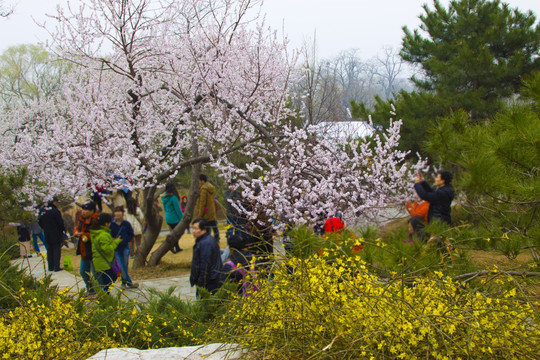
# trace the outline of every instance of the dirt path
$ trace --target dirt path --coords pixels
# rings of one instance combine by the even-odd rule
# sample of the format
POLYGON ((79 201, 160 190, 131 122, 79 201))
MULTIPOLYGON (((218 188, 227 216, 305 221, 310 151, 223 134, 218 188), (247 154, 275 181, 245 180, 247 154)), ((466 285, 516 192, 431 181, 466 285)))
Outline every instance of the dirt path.
MULTIPOLYGON (((130 276, 134 281, 179 276, 189 274, 190 270, 194 244, 195 240, 192 234, 184 234, 180 240, 180 247, 184 250, 176 254, 169 252, 163 257, 159 265, 154 267, 148 267, 132 270, 132 260, 129 264, 129 272, 130 276)), ((72 261, 74 274, 79 274, 79 269, 80 257, 75 252, 75 248, 62 248, 62 258, 70 256, 72 261)), ((220 248, 224 249, 227 246, 224 234, 225 230, 220 227, 220 234, 222 234, 220 241, 220 248)), ((164 241, 165 235, 159 236, 152 250, 153 253, 164 241)))

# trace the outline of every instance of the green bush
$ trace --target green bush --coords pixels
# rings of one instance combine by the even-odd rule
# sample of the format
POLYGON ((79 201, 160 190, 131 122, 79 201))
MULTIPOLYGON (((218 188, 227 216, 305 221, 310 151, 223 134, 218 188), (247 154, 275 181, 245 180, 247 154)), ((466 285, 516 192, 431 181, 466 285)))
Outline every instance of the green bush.
POLYGON ((14 228, 4 228, 4 230, 0 236, 0 256, 8 260, 8 261, 16 258, 20 255, 18 239, 14 228))

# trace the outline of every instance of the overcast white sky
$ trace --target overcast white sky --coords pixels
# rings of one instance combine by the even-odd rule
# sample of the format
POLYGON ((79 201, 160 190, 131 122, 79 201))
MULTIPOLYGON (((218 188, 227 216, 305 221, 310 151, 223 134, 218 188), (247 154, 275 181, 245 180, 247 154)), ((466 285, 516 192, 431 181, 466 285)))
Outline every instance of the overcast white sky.
MULTIPOLYGON (((427 2, 432 8, 433 0, 266 0, 263 8, 267 15, 267 23, 280 31, 283 25, 293 46, 299 47, 306 41, 312 42, 315 32, 319 56, 326 58, 336 56, 341 51, 353 48, 359 49, 360 58, 366 59, 374 56, 385 46, 399 47, 403 33, 401 27, 407 25, 411 30, 419 25, 418 16, 423 12, 421 5, 427 2)), ((0 19, 0 52, 10 46, 25 43, 35 43, 46 39, 47 34, 34 23, 32 17, 41 22, 45 19, 45 13, 53 14, 57 3, 65 4, 67 0, 3 0, 6 4, 14 6, 16 12, 7 19, 0 19)), ((516 7, 523 11, 532 10, 538 18, 540 11, 540 0, 506 0, 512 7, 516 7)), ((448 4, 449 0, 440 0, 444 5, 448 4)))

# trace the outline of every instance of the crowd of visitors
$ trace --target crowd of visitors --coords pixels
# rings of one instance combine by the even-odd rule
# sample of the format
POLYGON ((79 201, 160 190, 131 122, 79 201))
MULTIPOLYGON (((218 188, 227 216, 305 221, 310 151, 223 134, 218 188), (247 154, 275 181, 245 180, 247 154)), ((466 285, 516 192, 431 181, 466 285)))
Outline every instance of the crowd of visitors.
MULTIPOLYGON (((101 201, 102 194, 115 194, 103 189, 93 192, 91 199, 81 204, 74 223, 69 207, 63 209, 62 214, 58 209, 58 201, 56 197, 39 209, 37 220, 29 223, 9 223, 17 227, 21 256, 31 257, 30 237, 33 238, 34 251, 39 252, 38 238, 47 250, 48 271, 61 271, 60 262, 61 248, 67 238, 72 237, 76 246, 76 254, 81 256, 79 270, 89 297, 95 296, 93 277, 106 292, 119 276, 124 289, 138 288, 138 283, 133 281, 129 275, 129 261, 140 246, 142 235, 145 229, 143 213, 136 202, 124 188, 120 197, 106 202, 109 207, 123 199, 126 205, 116 205, 113 209, 113 214, 103 212, 101 201)), ((272 260, 273 250, 273 221, 256 201, 248 201, 243 199, 236 179, 230 179, 224 195, 227 226, 225 234, 227 241, 226 249, 221 250, 219 244, 220 235, 217 221, 215 188, 203 173, 199 179, 200 193, 195 206, 192 232, 195 242, 191 267, 190 281, 191 285, 205 288, 209 293, 215 293, 226 280, 238 283, 239 294, 248 295, 246 276, 254 270, 255 265, 262 266, 272 260)), ((426 225, 436 221, 451 224, 451 205, 455 195, 452 185, 452 173, 441 169, 436 175, 433 188, 426 182, 421 173, 416 176, 414 187, 418 199, 406 206, 410 214, 410 243, 415 238, 421 241, 437 241, 444 244, 449 240, 434 239, 424 232, 426 225)), ((168 182, 161 198, 167 224, 172 231, 182 220, 188 203, 187 195, 180 196, 174 183, 168 182)), ((340 210, 329 214, 323 223, 314 228, 320 234, 343 231, 346 225, 340 210)), ((183 250, 177 241, 169 251, 175 254, 183 250)), ((258 195, 261 189, 255 188, 253 194, 258 195)))

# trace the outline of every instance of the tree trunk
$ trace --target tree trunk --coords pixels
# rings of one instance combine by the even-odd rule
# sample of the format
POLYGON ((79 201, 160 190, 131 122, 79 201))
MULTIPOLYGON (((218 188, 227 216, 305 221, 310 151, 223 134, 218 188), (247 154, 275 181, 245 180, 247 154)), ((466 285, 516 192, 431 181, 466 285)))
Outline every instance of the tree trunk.
POLYGON ((181 237, 191 222, 196 203, 199 197, 200 192, 199 177, 201 170, 201 163, 192 166, 192 171, 188 202, 182 219, 175 228, 170 231, 165 240, 152 254, 148 262, 148 266, 154 266, 158 265, 163 256, 172 249, 174 245, 181 237))
POLYGON ((142 205, 142 209, 147 226, 141 245, 136 251, 133 263, 133 268, 145 267, 146 260, 156 241, 160 233, 163 221, 163 218, 154 206, 154 201, 157 185, 143 190, 143 197, 144 201, 142 205))

